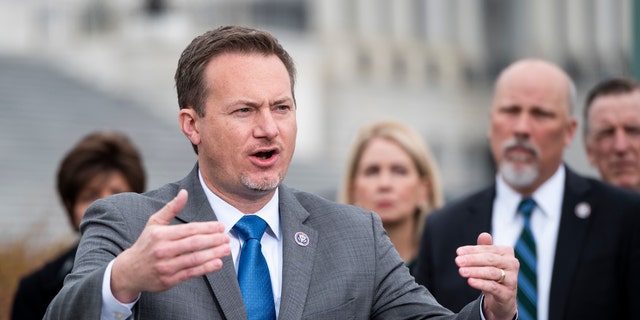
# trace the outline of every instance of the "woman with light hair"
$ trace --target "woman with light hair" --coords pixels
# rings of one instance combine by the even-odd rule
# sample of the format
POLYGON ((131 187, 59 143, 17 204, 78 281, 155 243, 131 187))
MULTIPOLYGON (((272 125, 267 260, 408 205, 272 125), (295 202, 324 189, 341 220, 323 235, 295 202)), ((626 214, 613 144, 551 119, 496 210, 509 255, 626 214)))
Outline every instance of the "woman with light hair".
POLYGON ((353 204, 375 212, 380 216, 385 229, 399 254, 411 271, 417 254, 424 221, 428 213, 444 204, 443 194, 438 167, 427 145, 417 132, 404 124, 394 121, 379 121, 361 129, 352 147, 338 201, 344 203, 353 204))

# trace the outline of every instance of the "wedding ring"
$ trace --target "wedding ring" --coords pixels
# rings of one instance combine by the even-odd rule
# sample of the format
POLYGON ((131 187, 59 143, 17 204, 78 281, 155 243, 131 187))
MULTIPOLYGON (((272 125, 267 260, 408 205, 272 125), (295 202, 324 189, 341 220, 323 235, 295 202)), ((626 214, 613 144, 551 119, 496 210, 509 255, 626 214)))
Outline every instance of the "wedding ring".
POLYGON ((499 279, 498 278, 497 283, 501 283, 500 284, 504 282, 506 276, 506 272, 502 269, 500 269, 501 273, 501 275, 499 279))

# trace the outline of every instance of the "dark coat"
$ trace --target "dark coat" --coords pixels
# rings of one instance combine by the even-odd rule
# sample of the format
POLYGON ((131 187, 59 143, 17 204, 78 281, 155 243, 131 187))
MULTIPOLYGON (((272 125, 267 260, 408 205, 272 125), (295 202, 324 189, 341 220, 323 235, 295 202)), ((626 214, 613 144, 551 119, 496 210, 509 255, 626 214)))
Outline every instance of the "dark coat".
MULTIPOLYGON (((640 194, 620 189, 593 179, 582 177, 567 168, 563 201, 550 292, 548 320, 573 319, 640 319, 638 307, 640 300, 640 194), (580 218, 575 214, 578 203, 588 203, 592 213, 586 218, 580 218)), ((495 185, 447 206, 429 215, 426 222, 417 264, 414 273, 417 282, 426 286, 441 304, 455 311, 478 297, 480 292, 470 287, 460 275, 454 261, 456 248, 465 245, 476 244, 477 236, 482 232, 491 232, 492 210, 495 192, 495 185)))
POLYGON ((77 248, 77 246, 74 246, 67 251, 46 264, 40 269, 22 278, 14 298, 11 319, 16 320, 25 320, 36 319, 41 320, 44 316, 47 308, 50 303, 63 286, 64 279, 72 269, 77 248))

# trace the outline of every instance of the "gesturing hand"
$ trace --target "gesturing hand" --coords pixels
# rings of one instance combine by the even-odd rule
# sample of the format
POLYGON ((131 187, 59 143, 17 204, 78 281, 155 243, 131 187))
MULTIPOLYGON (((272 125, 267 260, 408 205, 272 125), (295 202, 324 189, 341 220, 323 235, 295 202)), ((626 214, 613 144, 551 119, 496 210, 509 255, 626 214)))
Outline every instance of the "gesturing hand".
POLYGON ((158 292, 166 290, 186 280, 218 270, 222 267, 222 257, 230 255, 229 238, 224 232, 224 226, 219 222, 196 222, 177 225, 169 225, 170 221, 184 208, 188 198, 186 190, 180 190, 176 197, 151 216, 140 236, 132 246, 117 256, 114 262, 111 275, 111 290, 115 298, 124 303, 133 302, 141 291, 158 292))
POLYGON ((477 245, 473 246, 465 246, 458 248, 456 262, 459 267, 459 274, 467 279, 470 286, 482 291, 484 295, 483 313, 487 319, 513 319, 517 310, 516 298, 517 292, 517 279, 519 267, 519 263, 514 254, 513 248, 508 246, 498 246, 492 244, 492 237, 487 233, 482 233, 478 236, 477 245))

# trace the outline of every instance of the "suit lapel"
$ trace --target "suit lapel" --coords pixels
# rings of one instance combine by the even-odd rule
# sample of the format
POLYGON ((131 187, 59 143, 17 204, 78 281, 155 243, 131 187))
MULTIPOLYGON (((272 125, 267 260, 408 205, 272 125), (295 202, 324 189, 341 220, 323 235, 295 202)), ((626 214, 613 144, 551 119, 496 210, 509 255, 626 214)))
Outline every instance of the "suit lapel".
POLYGON ((573 279, 572 275, 576 269, 587 232, 590 220, 589 218, 578 218, 575 213, 576 207, 579 203, 586 203, 591 207, 592 213, 596 205, 593 201, 593 197, 588 197, 588 192, 590 187, 587 181, 571 171, 569 168, 566 168, 566 174, 564 196, 563 200, 560 224, 559 228, 550 290, 549 315, 550 320, 563 318, 564 311, 573 279))
POLYGON ((279 190, 280 197, 279 201, 282 236, 283 258, 282 285, 279 319, 301 319, 303 313, 314 263, 315 252, 318 244, 318 232, 304 223, 309 216, 309 212, 303 207, 287 187, 281 186, 279 190), (307 236, 308 244, 305 246, 302 238, 296 236, 307 236))
POLYGON ((474 239, 467 239, 462 243, 477 244, 477 237, 480 233, 485 232, 491 233, 491 225, 493 206, 495 195, 495 185, 494 185, 477 194, 470 202, 469 209, 469 214, 464 224, 468 226, 470 232, 465 232, 463 233, 469 235, 474 239))
MULTIPOLYGON (((207 274, 202 278, 206 280, 213 296, 212 298, 220 308, 224 314, 223 318, 230 319, 245 319, 247 318, 240 290, 232 257, 230 255, 223 258, 223 267, 218 271, 207 274)), ((185 223, 192 222, 199 222, 217 220, 217 219, 200 184, 198 176, 198 167, 197 164, 186 178, 179 182, 179 187, 188 190, 188 201, 183 211, 178 214, 177 219, 185 223)))

